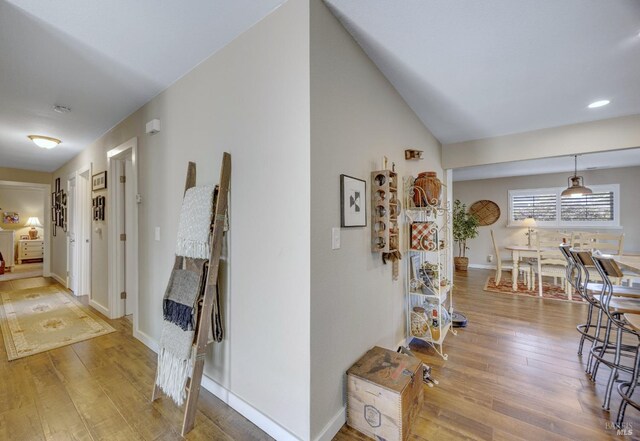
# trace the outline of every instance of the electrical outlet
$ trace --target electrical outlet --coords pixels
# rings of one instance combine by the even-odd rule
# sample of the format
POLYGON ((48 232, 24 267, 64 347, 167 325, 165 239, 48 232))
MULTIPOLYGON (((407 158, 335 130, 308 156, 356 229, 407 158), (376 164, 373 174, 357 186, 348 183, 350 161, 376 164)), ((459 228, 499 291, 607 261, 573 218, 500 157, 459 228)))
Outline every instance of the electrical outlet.
POLYGON ((492 261, 493 263, 494 256, 490 254, 490 255, 487 256, 487 261, 491 263, 492 261))
POLYGON ((332 228, 332 248, 333 250, 340 249, 340 228, 336 227, 332 228))

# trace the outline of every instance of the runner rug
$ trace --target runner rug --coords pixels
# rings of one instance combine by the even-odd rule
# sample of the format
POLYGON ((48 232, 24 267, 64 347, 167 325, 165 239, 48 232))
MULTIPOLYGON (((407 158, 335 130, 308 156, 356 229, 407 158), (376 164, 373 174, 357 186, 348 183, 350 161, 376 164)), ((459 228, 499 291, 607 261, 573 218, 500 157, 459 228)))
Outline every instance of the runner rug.
POLYGON ((18 290, 0 291, 0 326, 5 344, 9 361, 21 358, 110 333, 116 330, 88 308, 66 293, 59 287, 52 285, 42 287, 18 290))
MULTIPOLYGON (((529 290, 525 284, 519 281, 518 282, 518 291, 512 291, 512 282, 510 278, 502 277, 499 285, 496 286, 494 277, 492 276, 487 279, 484 288, 485 291, 515 295, 520 295, 532 297, 539 297, 539 294, 537 284, 533 290, 529 290)), ((573 291, 571 300, 568 298, 568 294, 563 290, 562 286, 556 285, 543 281, 542 285, 543 289, 543 294, 541 298, 567 301, 572 301, 580 303, 584 301, 579 294, 573 291)))

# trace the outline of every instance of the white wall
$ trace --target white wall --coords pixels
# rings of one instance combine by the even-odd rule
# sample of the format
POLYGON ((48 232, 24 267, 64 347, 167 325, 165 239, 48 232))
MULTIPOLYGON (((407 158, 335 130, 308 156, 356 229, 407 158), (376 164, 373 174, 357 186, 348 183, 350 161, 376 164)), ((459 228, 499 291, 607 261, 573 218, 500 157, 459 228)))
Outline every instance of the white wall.
MULTIPOLYGON (((380 254, 370 252, 370 218, 366 228, 342 228, 341 233, 341 249, 331 250, 331 227, 340 227, 339 194, 339 175, 344 173, 367 181, 367 209, 370 214, 370 172, 380 168, 381 156, 386 155, 393 161, 400 176, 433 169, 442 177, 440 146, 392 86, 320 0, 311 0, 311 302, 311 439, 316 439, 333 422, 333 430, 344 422, 345 388, 345 372, 362 354, 376 344, 393 349, 405 335, 404 294, 402 278, 392 282, 391 265, 383 265, 380 254), (425 160, 409 162, 403 158, 406 147, 425 150, 425 160)), ((403 274, 405 261, 401 261, 403 274)))
MULTIPOLYGON (((228 238, 228 274, 223 275, 224 312, 227 326, 225 339, 207 359, 205 373, 242 400, 303 440, 309 434, 309 245, 310 192, 309 171, 310 138, 308 1, 290 0, 115 127, 55 173, 54 177, 67 175, 84 164, 93 163, 93 173, 106 169, 106 152, 133 137, 138 136, 139 156, 139 191, 144 200, 139 207, 140 331, 155 341, 159 339, 162 319, 161 302, 172 265, 179 210, 188 160, 197 162, 198 184, 217 183, 223 150, 232 153, 232 169, 230 211, 231 227, 228 238), (154 136, 144 135, 144 123, 154 118, 161 119, 162 131, 154 136), (161 228, 161 241, 153 239, 155 226, 161 228)), ((107 223, 102 223, 102 235, 93 234, 92 275, 93 297, 103 305, 107 304, 106 255, 107 223)), ((60 262, 66 261, 62 236, 54 241, 55 257, 60 262)))
MULTIPOLYGON (((507 227, 508 217, 508 190, 534 188, 559 187, 566 186, 568 173, 527 176, 455 182, 453 183, 453 197, 469 205, 479 200, 488 199, 497 203, 501 211, 501 215, 498 221, 493 225, 480 227, 478 237, 467 242, 470 249, 466 252, 471 264, 492 265, 487 260, 487 255, 494 254, 490 236, 490 229, 494 230, 499 247, 511 244, 527 244, 527 239, 525 235, 526 228, 507 227)), ((615 169, 605 169, 579 172, 584 177, 586 185, 609 184, 620 183, 620 215, 622 230, 598 230, 616 232, 623 231, 625 235, 625 252, 633 252, 640 253, 640 205, 637 201, 640 193, 640 167, 630 167, 615 169)), ((503 250, 502 254, 505 259, 509 255, 503 250)), ((584 227, 580 230, 589 230, 584 227)))
POLYGON ((632 115, 617 118, 563 126, 509 135, 444 145, 443 150, 443 166, 445 169, 539 158, 564 156, 583 153, 640 147, 640 115, 632 115))

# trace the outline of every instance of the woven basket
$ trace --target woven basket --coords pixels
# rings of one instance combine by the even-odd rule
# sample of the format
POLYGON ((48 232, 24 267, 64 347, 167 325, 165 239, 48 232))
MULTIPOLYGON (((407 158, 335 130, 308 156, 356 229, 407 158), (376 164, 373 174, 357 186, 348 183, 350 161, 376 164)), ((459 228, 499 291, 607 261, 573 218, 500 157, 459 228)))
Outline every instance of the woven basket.
POLYGON ((494 224, 498 220, 500 216, 500 209, 498 205, 494 202, 489 200, 481 200, 472 204, 469 208, 469 213, 474 215, 478 218, 480 226, 486 226, 494 224))

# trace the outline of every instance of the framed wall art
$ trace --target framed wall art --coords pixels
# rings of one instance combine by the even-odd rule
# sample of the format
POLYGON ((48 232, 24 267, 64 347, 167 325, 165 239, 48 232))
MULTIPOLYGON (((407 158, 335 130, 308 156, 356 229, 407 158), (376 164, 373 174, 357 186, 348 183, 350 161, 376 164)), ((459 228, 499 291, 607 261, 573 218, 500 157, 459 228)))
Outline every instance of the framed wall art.
POLYGON ((107 188, 107 173, 108 172, 105 171, 98 173, 92 175, 92 191, 97 191, 102 190, 107 188))
POLYGON ((366 181, 342 174, 340 177, 340 199, 341 227, 365 227, 367 224, 366 201, 366 181))
POLYGON ((8 224, 15 224, 19 223, 20 219, 20 215, 16 212, 5 211, 4 213, 3 211, 3 223, 8 224))

